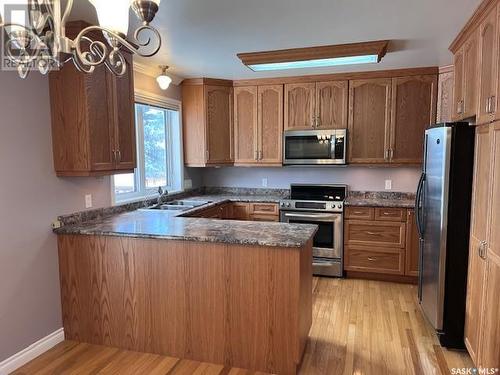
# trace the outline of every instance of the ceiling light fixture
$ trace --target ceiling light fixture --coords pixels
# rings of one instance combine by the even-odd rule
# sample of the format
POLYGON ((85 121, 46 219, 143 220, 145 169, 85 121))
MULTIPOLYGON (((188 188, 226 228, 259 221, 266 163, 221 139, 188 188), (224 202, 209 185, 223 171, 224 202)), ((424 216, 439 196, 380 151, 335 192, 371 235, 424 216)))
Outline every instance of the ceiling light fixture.
POLYGON ((43 75, 52 69, 60 69, 67 61, 72 61, 79 70, 86 73, 92 73, 96 66, 104 65, 114 74, 120 76, 125 74, 127 70, 126 61, 122 53, 123 50, 144 57, 150 57, 156 54, 161 46, 161 37, 158 30, 149 25, 159 9, 160 0, 88 0, 96 9, 100 25, 86 27, 72 40, 66 36, 65 29, 66 23, 73 7, 73 0, 67 0, 66 7, 62 9, 61 0, 0 0, 0 32, 6 32, 5 55, 10 64, 3 63, 3 68, 15 67, 21 78, 26 78, 31 69, 38 69, 43 75), (143 24, 135 30, 131 41, 127 40, 130 6, 143 24), (107 43, 102 40, 91 39, 95 32, 102 32, 107 43))
POLYGON ((161 75, 156 78, 158 79, 156 79, 159 86, 162 90, 167 90, 169 87, 172 81, 172 78, 167 75, 166 73, 169 67, 170 66, 160 66, 160 68, 162 71, 161 75))
POLYGON ((346 65, 374 63, 380 62, 387 52, 389 41, 385 40, 383 41, 378 41, 326 46, 291 49, 261 52, 247 53, 243 53, 236 55, 241 59, 242 63, 254 71, 268 71, 307 68, 328 67, 346 65))

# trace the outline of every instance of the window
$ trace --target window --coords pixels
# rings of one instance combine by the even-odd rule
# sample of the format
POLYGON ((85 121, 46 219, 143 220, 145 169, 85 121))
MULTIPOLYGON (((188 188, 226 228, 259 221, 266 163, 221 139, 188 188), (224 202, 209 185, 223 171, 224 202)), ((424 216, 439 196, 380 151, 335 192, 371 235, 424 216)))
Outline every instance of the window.
POLYGON ((113 192, 115 202, 120 203, 144 198, 149 196, 156 195, 159 187, 172 191, 181 191, 183 187, 183 179, 180 114, 180 103, 168 101, 160 97, 155 98, 145 95, 136 95, 135 113, 136 117, 137 163, 137 167, 134 173, 113 176, 113 192))

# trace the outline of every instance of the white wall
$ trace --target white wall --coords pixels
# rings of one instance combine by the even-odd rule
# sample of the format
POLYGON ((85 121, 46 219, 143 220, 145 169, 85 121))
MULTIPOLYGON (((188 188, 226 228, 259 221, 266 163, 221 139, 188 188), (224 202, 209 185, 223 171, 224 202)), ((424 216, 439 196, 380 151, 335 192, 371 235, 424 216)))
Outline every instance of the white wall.
POLYGON ((241 187, 262 187, 262 178, 268 178, 268 188, 289 188, 291 183, 310 183, 314 184, 337 183, 347 184, 351 190, 381 191, 385 189, 385 179, 392 179, 392 191, 407 192, 415 192, 420 174, 420 168, 373 168, 349 166, 347 167, 315 167, 259 168, 212 168, 203 170, 203 185, 208 186, 241 187))

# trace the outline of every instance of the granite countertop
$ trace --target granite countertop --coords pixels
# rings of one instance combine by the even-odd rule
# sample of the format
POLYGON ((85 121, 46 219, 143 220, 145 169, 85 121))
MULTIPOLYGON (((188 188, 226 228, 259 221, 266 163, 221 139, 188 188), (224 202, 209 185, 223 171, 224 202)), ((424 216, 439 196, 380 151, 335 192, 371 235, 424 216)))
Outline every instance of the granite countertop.
POLYGON ((280 223, 274 222, 258 222, 182 217, 201 210, 227 202, 235 201, 240 202, 279 202, 282 196, 264 195, 198 195, 194 195, 184 199, 210 201, 210 203, 190 210, 182 211, 154 210, 140 209, 71 225, 66 225, 54 231, 58 234, 73 234, 114 236, 176 240, 256 245, 274 247, 303 247, 317 231, 317 225, 280 223))
POLYGON ((411 208, 415 208, 415 194, 411 193, 378 192, 351 192, 345 202, 345 206, 357 206, 378 207, 411 208))

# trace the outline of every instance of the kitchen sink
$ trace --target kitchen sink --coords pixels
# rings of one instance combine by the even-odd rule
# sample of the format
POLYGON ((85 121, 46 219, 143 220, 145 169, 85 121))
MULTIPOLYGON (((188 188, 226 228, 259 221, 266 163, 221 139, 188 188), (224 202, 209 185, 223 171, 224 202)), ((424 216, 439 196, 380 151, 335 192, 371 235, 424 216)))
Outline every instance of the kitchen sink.
POLYGON ((146 208, 141 210, 175 210, 184 211, 210 203, 210 201, 191 200, 185 199, 187 200, 175 200, 167 203, 161 204, 157 204, 146 208))

